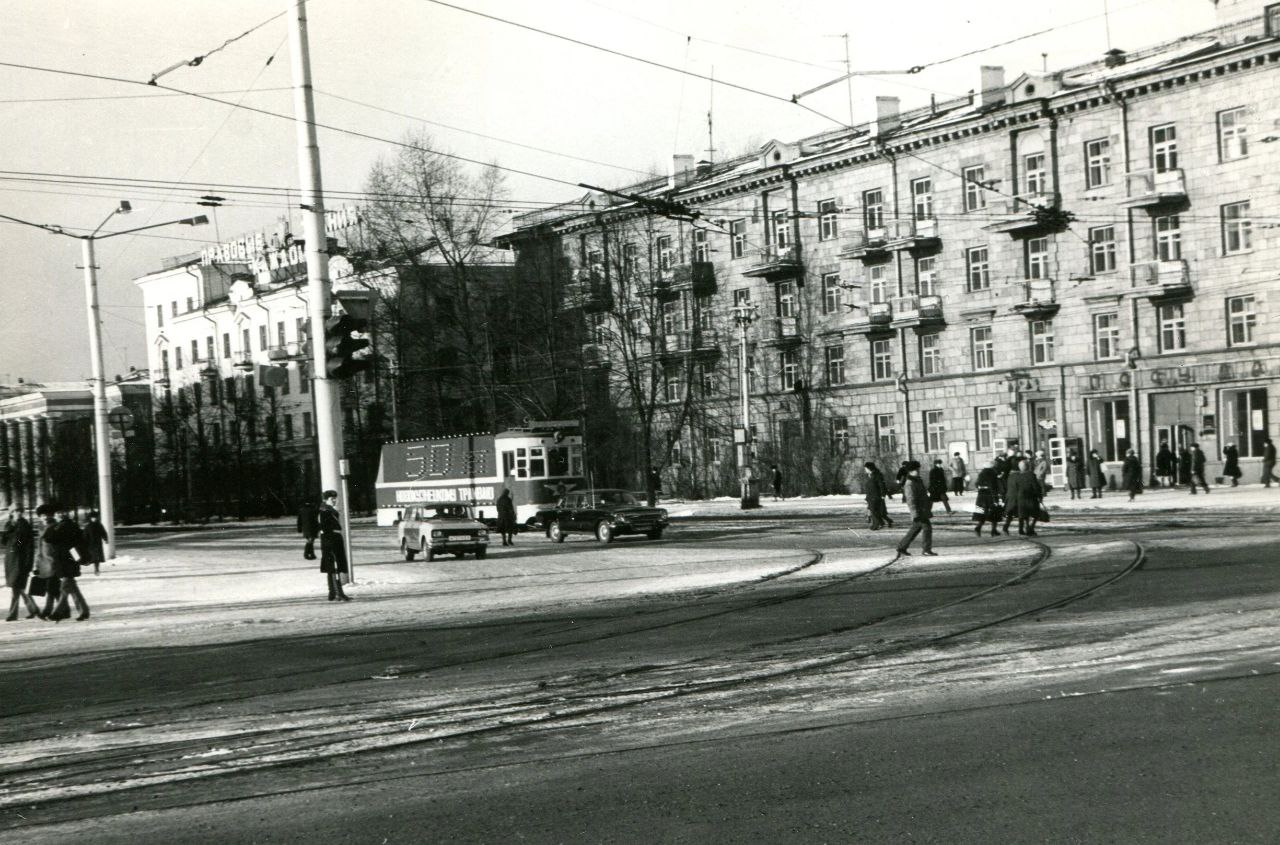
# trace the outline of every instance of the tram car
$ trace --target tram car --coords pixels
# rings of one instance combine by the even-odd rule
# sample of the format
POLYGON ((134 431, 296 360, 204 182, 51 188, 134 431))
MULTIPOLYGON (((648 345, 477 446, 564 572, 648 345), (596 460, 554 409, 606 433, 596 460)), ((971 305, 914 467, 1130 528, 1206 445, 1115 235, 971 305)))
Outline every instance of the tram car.
POLYGON ((576 421, 539 421, 496 433, 473 433, 384 444, 375 485, 378 526, 395 526, 410 506, 457 503, 472 505, 479 519, 489 525, 496 524, 496 499, 505 487, 511 491, 518 523, 528 523, 538 511, 554 504, 569 491, 583 485, 583 441, 576 421))

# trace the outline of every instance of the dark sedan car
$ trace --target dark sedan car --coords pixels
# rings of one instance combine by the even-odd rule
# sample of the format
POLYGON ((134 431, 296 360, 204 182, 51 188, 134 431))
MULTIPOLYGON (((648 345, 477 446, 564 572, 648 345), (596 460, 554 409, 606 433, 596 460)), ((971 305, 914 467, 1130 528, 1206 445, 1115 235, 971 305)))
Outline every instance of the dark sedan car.
POLYGON ((615 536, 625 534, 643 534, 652 539, 660 539, 668 523, 667 510, 642 505, 630 492, 617 489, 596 489, 569 493, 555 506, 538 512, 536 519, 553 541, 562 542, 569 533, 592 533, 601 542, 610 543, 615 536))

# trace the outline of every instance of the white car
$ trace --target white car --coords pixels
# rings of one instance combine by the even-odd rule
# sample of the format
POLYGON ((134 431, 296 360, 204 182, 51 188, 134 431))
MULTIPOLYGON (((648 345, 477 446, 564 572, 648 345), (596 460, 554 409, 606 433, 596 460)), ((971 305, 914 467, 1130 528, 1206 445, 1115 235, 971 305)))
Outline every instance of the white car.
POLYGON ((412 506, 406 508, 397 524, 400 550, 405 560, 413 560, 420 552, 428 561, 445 554, 452 554, 458 559, 469 553, 482 560, 487 555, 488 533, 486 526, 477 520, 471 507, 466 504, 412 506))

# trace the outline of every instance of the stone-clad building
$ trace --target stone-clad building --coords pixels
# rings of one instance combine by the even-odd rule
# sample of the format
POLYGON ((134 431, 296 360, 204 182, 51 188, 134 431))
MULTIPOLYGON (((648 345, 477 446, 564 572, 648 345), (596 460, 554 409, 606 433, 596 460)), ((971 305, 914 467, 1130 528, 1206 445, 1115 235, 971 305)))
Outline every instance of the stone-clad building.
MULTIPOLYGON (((521 218, 503 242, 516 250, 518 268, 558 268, 567 281, 566 306, 583 317, 583 364, 620 370, 632 365, 607 346, 642 309, 621 305, 629 286, 656 298, 646 354, 662 359, 664 377, 678 384, 665 398, 687 407, 692 394, 706 414, 682 416, 675 461, 697 472, 730 460, 732 427, 740 423, 734 305, 755 303, 759 314, 748 331, 752 427, 764 460, 788 460, 803 443, 830 442, 829 453, 851 458, 837 472, 847 482, 863 456, 931 458, 962 451, 977 459, 1010 442, 1046 450, 1052 438, 1076 438, 1100 452, 1114 474, 1129 447, 1150 467, 1160 442, 1200 444, 1217 473, 1225 445, 1236 444, 1249 479, 1280 410, 1280 330, 1270 318, 1280 306, 1280 201, 1275 174, 1280 167, 1280 4, 1222 3, 1228 23, 1172 43, 1129 53, 1113 50, 1098 62, 1056 72, 1009 75, 987 66, 971 97, 900 113, 896 98, 878 98, 874 124, 766 146, 757 155, 712 165, 677 156, 671 178, 630 186, 625 194, 668 200, 700 213, 691 221, 624 198, 599 196, 521 218)), ((803 461, 819 461, 824 449, 809 449, 803 461)))

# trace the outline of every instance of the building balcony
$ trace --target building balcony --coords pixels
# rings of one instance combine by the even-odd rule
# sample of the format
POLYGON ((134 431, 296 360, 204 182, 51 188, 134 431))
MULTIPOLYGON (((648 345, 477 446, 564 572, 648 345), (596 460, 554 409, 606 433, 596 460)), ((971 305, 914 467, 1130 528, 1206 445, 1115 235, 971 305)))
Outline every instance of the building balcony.
POLYGON ((893 302, 893 315, 891 324, 892 328, 904 328, 909 327, 919 329, 929 328, 944 325, 942 298, 936 295, 909 295, 895 298, 893 302))
POLYGON ((750 277, 763 278, 769 281, 777 281, 797 277, 802 271, 803 267, 798 248, 792 245, 784 247, 771 247, 761 250, 758 254, 756 260, 743 271, 743 275, 750 277))
POLYGON ((694 261, 674 266, 671 270, 671 285, 677 290, 691 290, 694 296, 704 296, 713 294, 716 289, 715 268, 711 262, 703 261, 694 261))
POLYGON ((1041 319, 1051 317, 1059 310, 1060 305, 1057 301, 1054 279, 1030 279, 1023 282, 1018 301, 1013 304, 1011 310, 1031 319, 1041 319))
POLYGON ((891 306, 887 301, 859 306, 849 321, 848 330, 858 334, 870 334, 891 331, 893 314, 891 306))
POLYGON ((883 259, 888 253, 888 229, 884 226, 869 228, 854 232, 845 240, 840 253, 840 257, 846 259, 869 260, 873 261, 883 259))
POLYGON ((713 329, 703 329, 696 331, 683 330, 664 335, 662 341, 662 355, 666 358, 674 358, 689 355, 697 357, 706 357, 720 354, 721 350, 718 341, 718 334, 713 329))
POLYGON ((255 363, 251 352, 241 352, 233 356, 233 367, 242 371, 251 371, 255 368, 255 363))
POLYGON ((679 292, 676 282, 676 276, 674 268, 668 268, 657 272, 648 284, 642 284, 641 289, 643 293, 654 297, 661 301, 667 301, 678 298, 679 292))
POLYGON ((580 279, 565 288, 565 305, 570 308, 578 308, 588 313, 592 313, 610 310, 613 306, 612 292, 601 276, 592 273, 581 275, 580 279))
POLYGON ((895 251, 919 251, 937 249, 941 243, 936 218, 891 221, 887 233, 887 249, 895 251))
POLYGON ((1154 261, 1131 265, 1130 270, 1132 293, 1149 298, 1174 297, 1190 297, 1194 292, 1186 260, 1179 259, 1166 261, 1154 261))
POLYGON ((1176 168, 1161 172, 1150 170, 1137 171, 1126 174, 1127 197, 1119 202, 1120 207, 1131 208, 1150 208, 1187 201, 1187 194, 1183 169, 1176 168))
POLYGON ((1015 235, 1028 235, 1055 228, 1051 220, 1046 220, 1042 212, 1059 209, 1060 196, 1055 192, 1038 192, 1019 195, 1005 203, 1003 211, 995 206, 993 222, 983 227, 988 231, 1015 235))
POLYGON ((608 351, 605 345, 600 343, 588 343, 581 346, 583 365, 588 368, 608 369, 610 365, 608 351))
POLYGON ((289 360, 292 356, 290 352, 288 344, 283 344, 270 347, 267 351, 269 360, 275 362, 281 362, 289 360))
POLYGON ((800 343, 802 339, 797 317, 779 317, 773 319, 769 327, 769 334, 765 342, 775 346, 788 346, 800 343))

